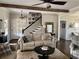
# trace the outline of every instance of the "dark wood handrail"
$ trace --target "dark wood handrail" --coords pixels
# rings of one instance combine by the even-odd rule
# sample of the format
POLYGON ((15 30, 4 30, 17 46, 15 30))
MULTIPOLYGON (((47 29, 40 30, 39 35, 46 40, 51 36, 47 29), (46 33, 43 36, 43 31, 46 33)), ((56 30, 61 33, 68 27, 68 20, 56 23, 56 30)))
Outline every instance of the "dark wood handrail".
POLYGON ((25 33, 23 32, 35 23, 41 18, 41 15, 38 19, 37 17, 37 21, 36 19, 34 22, 24 29, 22 29, 22 33, 25 33))

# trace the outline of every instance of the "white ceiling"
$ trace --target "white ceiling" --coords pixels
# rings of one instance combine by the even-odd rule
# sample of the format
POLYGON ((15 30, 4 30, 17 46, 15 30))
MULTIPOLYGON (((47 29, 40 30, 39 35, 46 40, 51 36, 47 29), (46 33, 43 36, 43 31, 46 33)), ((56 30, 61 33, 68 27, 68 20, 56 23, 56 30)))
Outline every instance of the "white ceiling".
MULTIPOLYGON (((64 5, 57 5, 51 4, 52 7, 50 8, 61 9, 68 9, 69 10, 79 6, 79 0, 56 0, 59 1, 66 1, 68 2, 64 5)), ((31 5, 36 4, 41 2, 43 1, 37 0, 0 0, 0 3, 4 3, 13 4, 22 5, 33 6, 31 5)), ((46 7, 46 3, 44 4, 39 5, 36 7, 46 7)))

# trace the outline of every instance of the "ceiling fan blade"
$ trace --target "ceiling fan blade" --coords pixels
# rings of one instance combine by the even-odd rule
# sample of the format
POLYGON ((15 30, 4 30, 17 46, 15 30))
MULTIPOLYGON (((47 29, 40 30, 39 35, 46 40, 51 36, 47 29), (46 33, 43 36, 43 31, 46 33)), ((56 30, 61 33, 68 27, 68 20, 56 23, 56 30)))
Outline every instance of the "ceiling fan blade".
POLYGON ((66 1, 53 1, 49 3, 60 5, 63 5, 67 3, 66 1))
POLYGON ((31 6, 41 5, 39 4, 44 4, 46 2, 41 2, 43 3, 38 3, 31 6))

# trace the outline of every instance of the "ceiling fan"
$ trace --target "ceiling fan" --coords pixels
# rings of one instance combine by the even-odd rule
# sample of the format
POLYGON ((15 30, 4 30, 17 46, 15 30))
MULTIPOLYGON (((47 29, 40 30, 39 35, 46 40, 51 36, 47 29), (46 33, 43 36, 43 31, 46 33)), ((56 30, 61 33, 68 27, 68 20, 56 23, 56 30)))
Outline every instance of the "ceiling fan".
POLYGON ((44 2, 40 3, 38 3, 31 6, 33 6, 42 4, 47 3, 59 5, 63 5, 67 3, 67 1, 60 1, 48 0, 39 0, 44 2))

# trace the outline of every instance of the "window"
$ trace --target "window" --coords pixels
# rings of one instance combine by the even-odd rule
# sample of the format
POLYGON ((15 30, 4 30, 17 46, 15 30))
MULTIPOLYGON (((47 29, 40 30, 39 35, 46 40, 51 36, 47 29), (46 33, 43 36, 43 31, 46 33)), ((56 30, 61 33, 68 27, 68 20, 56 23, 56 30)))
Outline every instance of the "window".
POLYGON ((78 28, 79 27, 79 23, 75 23, 74 26, 76 28, 78 28))

